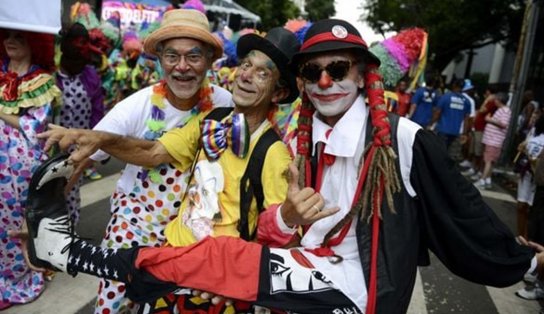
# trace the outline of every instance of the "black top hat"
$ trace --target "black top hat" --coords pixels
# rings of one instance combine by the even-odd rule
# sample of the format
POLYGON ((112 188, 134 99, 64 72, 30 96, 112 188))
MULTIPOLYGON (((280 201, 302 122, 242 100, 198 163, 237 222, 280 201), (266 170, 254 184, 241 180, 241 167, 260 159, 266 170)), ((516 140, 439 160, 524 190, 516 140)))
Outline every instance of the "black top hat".
POLYGON ((335 51, 347 49, 353 49, 360 51, 366 63, 380 65, 380 60, 368 50, 368 46, 354 26, 344 20, 334 19, 326 19, 315 22, 308 30, 305 36, 300 52, 293 56, 292 61, 293 66, 296 67, 303 56, 316 53, 335 51))
POLYGON ((282 102, 287 103, 293 102, 299 95, 299 93, 296 81, 296 76, 289 66, 290 59, 299 51, 300 45, 295 35, 288 30, 282 27, 273 28, 263 37, 256 34, 248 34, 241 37, 237 44, 237 53, 239 58, 243 58, 252 50, 257 50, 262 52, 268 56, 275 64, 278 68, 282 79, 287 82, 290 93, 282 102))

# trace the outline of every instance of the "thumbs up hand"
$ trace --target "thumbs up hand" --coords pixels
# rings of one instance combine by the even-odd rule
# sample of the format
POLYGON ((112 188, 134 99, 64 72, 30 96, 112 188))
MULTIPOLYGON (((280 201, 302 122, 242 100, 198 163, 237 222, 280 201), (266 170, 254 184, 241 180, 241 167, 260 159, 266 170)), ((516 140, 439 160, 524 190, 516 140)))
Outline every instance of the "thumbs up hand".
POLYGON ((299 225, 307 225, 321 219, 332 215, 339 211, 339 207, 324 209, 325 202, 322 196, 312 188, 306 187, 301 189, 298 184, 299 172, 293 162, 289 166, 290 176, 286 200, 281 207, 281 215, 287 226, 292 227, 299 225))

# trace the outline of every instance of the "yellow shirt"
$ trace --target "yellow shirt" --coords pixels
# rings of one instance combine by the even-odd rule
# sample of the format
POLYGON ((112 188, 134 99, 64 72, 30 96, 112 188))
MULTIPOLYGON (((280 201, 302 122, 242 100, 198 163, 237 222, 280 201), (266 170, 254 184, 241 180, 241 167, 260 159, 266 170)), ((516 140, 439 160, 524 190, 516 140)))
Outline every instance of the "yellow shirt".
MULTIPOLYGON (((238 237, 237 224, 240 218, 240 181, 245 171, 254 147, 263 133, 272 126, 267 120, 251 135, 249 152, 244 159, 238 157, 228 148, 222 154, 216 163, 220 165, 223 172, 224 185, 222 191, 218 193, 218 202, 221 215, 221 219, 213 224, 213 236, 225 235, 238 237)), ((288 168, 291 158, 286 146, 280 140, 271 145, 266 154, 261 175, 264 197, 264 207, 284 201, 287 193, 287 180, 283 174, 288 168)), ((193 119, 183 128, 172 130, 163 135, 159 140, 164 146, 168 152, 176 161, 172 164, 181 171, 189 169, 193 162, 201 135, 200 122, 205 116, 207 112, 193 119)), ((198 242, 191 230, 184 223, 182 217, 184 212, 190 205, 186 196, 179 210, 177 217, 166 226, 165 234, 168 244, 175 246, 183 246, 198 242)), ((256 229, 258 213, 255 199, 253 199, 248 216, 250 232, 256 229)), ((198 160, 206 160, 205 153, 201 152, 198 160)))

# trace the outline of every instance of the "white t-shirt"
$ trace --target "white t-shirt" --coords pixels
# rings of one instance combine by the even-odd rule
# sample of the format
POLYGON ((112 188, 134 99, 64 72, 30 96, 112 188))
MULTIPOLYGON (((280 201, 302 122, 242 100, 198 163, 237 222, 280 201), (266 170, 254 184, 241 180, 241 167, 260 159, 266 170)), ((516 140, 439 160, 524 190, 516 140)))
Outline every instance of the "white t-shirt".
POLYGON ((528 136, 526 151, 529 157, 530 158, 534 160, 534 159, 539 158, 538 157, 544 148, 544 134, 540 134, 537 136, 534 135, 534 128, 533 128, 528 136))
MULTIPOLYGON (((149 86, 128 97, 114 106, 92 130, 103 131, 131 137, 143 139, 145 133, 148 129, 145 122, 150 118, 152 105, 151 102, 152 86, 149 86)), ((183 111, 178 109, 173 106, 165 99, 165 121, 166 125, 165 130, 170 130, 179 126, 189 117, 190 111, 183 111)), ((141 167, 129 164, 127 164, 120 179, 118 180, 116 188, 118 192, 127 193, 131 192, 136 178, 141 167)), ((232 96, 227 90, 215 85, 211 85, 212 89, 212 101, 215 107, 232 107, 232 96)), ((98 161, 106 159, 109 155, 102 151, 98 151, 89 158, 98 161)))

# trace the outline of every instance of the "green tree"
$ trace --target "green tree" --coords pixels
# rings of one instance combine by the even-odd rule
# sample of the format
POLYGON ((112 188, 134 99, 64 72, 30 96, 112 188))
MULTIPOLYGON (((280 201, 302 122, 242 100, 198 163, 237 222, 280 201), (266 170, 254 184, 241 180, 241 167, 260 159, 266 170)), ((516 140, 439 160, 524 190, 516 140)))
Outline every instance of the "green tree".
POLYGON ((300 10, 296 7, 292 1, 288 0, 237 0, 236 2, 243 6, 252 12, 260 16, 261 20, 261 29, 265 31, 276 26, 282 26, 290 19, 296 18, 300 14, 300 10))
POLYGON ((429 35, 429 55, 432 67, 440 71, 445 68, 452 59, 462 51, 479 48, 488 44, 504 41, 512 47, 516 44, 520 31, 524 8, 524 0, 382 0, 367 0, 367 4, 363 6, 368 12, 360 18, 366 19, 374 30, 383 33, 389 31, 399 31, 405 28, 416 26, 426 29, 429 35))
POLYGON ((307 0, 305 4, 305 10, 308 14, 308 20, 315 21, 328 18, 335 15, 334 0, 307 0))

